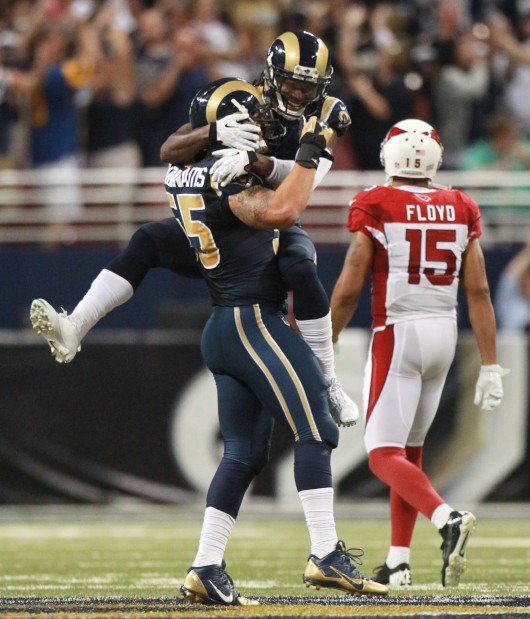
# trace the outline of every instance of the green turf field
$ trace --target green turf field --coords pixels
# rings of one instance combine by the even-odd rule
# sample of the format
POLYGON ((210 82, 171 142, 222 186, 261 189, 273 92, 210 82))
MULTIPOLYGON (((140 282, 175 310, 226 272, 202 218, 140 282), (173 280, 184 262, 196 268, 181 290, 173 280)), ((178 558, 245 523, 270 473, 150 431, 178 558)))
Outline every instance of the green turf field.
MULTIPOLYGON (((22 510, 20 520, 0 522, 1 602, 32 607, 43 597, 63 600, 91 598, 117 600, 155 600, 155 607, 165 600, 179 597, 179 589, 186 571, 194 558, 200 526, 200 516, 194 521, 179 519, 71 519, 59 517, 53 520, 24 519, 22 510)), ((514 597, 523 600, 530 615, 530 523, 526 520, 479 520, 478 527, 468 546, 468 569, 458 589, 443 589, 440 583, 441 555, 439 534, 425 519, 418 522, 412 553, 413 587, 392 592, 393 599, 406 604, 418 599, 458 596, 482 604, 488 596, 514 597)), ((276 520, 246 519, 243 513, 236 525, 226 554, 227 568, 240 592, 249 597, 282 599, 303 596, 305 604, 330 596, 352 600, 331 591, 308 589, 300 581, 309 550, 307 532, 302 519, 276 520)), ((361 547, 365 553, 361 570, 367 575, 384 560, 389 536, 389 526, 385 520, 340 521, 337 530, 349 547, 361 547)), ((0 617, 25 617, 19 612, 11 615, 0 606, 0 617)), ((86 616, 77 614, 51 614, 47 611, 47 617, 86 616)), ((130 614, 111 614, 116 617, 137 616, 130 614)), ((26 616, 40 616, 33 611, 26 616)), ((142 616, 171 616, 150 614, 142 616)))

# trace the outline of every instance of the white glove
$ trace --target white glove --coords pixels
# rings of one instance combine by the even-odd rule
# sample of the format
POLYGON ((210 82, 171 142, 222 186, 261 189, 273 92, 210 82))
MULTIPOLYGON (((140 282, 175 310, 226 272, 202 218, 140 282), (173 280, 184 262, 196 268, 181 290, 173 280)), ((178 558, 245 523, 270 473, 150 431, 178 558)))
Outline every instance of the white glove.
POLYGON ((214 151, 212 154, 220 159, 213 164, 210 173, 212 181, 217 182, 219 186, 224 187, 230 183, 234 179, 247 174, 249 172, 244 168, 258 159, 254 151, 244 151, 230 148, 214 151))
POLYGON ((476 386, 474 401, 474 405, 481 405, 482 410, 491 411, 499 405, 502 399, 503 395, 502 377, 510 373, 510 370, 503 368, 499 365, 488 365, 486 366, 481 366, 479 375, 476 386))
POLYGON ((211 124, 210 131, 210 142, 221 142, 226 146, 240 150, 253 151, 259 150, 260 146, 260 128, 252 122, 247 111, 231 114, 211 124))

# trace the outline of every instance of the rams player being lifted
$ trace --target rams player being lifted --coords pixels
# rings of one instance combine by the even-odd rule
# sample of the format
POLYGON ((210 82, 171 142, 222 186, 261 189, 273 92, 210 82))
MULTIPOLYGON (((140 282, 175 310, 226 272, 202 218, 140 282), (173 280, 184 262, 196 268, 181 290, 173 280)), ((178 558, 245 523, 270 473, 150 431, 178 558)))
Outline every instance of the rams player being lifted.
MULTIPOLYGON (((207 493, 205 513, 196 556, 185 578, 181 593, 191 602, 239 606, 257 603, 240 596, 225 569, 224 552, 246 491, 267 460, 274 418, 292 435, 294 445, 294 476, 311 540, 311 553, 302 579, 309 586, 333 588, 354 595, 384 596, 389 592, 385 586, 365 578, 355 566, 357 557, 346 550, 344 543, 338 540, 333 512, 333 493, 330 457, 338 441, 338 430, 330 414, 326 396, 326 383, 315 357, 297 333, 284 322, 282 308, 288 290, 277 261, 278 230, 289 230, 307 206, 320 158, 327 156, 325 137, 330 137, 330 132, 322 129, 313 117, 304 127, 292 170, 274 191, 256 175, 239 175, 223 186, 213 180, 213 170, 219 160, 209 149, 197 155, 191 164, 174 164, 167 169, 165 188, 174 214, 198 257, 198 266, 209 288, 213 310, 204 330, 201 346, 204 361, 213 374, 217 385, 219 422, 224 444, 224 454, 207 493)), ((241 108, 257 119, 265 111, 261 91, 247 82, 229 78, 216 81, 195 96, 189 115, 193 127, 203 126, 241 108)))
MULTIPOLYGON (((328 48, 321 39, 305 31, 285 32, 273 41, 268 51, 266 67, 260 79, 259 88, 273 113, 263 137, 246 110, 234 109, 234 113, 217 120, 210 120, 203 127, 193 127, 193 123, 184 126, 170 136, 161 149, 161 158, 168 163, 185 163, 213 143, 228 147, 220 152, 214 179, 221 184, 227 183, 245 170, 259 171, 271 186, 277 186, 293 167, 301 126, 305 117, 317 116, 330 130, 329 148, 333 147, 334 139, 343 135, 351 122, 344 102, 326 94, 331 81, 332 71, 328 48), (267 147, 267 158, 255 153, 263 148, 263 139, 267 147)), ((58 314, 48 302, 39 298, 33 302, 30 314, 33 328, 47 340, 56 361, 66 363, 73 359, 84 336, 108 312, 130 299, 151 268, 162 267, 186 277, 200 277, 195 256, 182 230, 170 219, 142 225, 132 237, 127 247, 100 272, 86 294, 70 315, 58 314)), ((327 383, 327 392, 331 413, 338 425, 354 425, 359 415, 357 406, 345 393, 335 374, 329 300, 316 272, 316 250, 310 238, 298 224, 281 233, 278 259, 283 277, 289 290, 293 291, 293 313, 302 336, 316 355, 327 383)), ((316 175, 315 186, 320 182, 331 166, 330 159, 322 159, 316 175)))

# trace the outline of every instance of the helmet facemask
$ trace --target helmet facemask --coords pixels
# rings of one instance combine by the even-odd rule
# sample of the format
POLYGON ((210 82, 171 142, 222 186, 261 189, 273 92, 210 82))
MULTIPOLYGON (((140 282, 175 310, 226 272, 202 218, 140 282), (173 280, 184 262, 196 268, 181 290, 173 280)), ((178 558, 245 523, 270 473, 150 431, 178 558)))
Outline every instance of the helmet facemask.
POLYGON ((263 74, 263 94, 275 112, 289 120, 298 120, 305 114, 308 107, 316 103, 325 96, 331 80, 333 70, 330 63, 328 48, 319 38, 312 34, 304 31, 282 33, 270 46, 267 58, 267 66, 263 74))

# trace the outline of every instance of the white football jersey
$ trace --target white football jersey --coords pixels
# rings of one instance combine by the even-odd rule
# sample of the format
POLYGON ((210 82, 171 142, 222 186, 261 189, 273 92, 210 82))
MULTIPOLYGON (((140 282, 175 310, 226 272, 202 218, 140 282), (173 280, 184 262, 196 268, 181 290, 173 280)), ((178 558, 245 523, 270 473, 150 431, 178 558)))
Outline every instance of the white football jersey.
POLYGON ((374 263, 372 269, 372 304, 373 326, 378 327, 418 318, 437 316, 452 316, 456 315, 457 295, 462 257, 470 239, 479 237, 481 233, 479 207, 465 192, 451 189, 434 189, 410 186, 393 187, 375 186, 357 194, 351 202, 348 226, 349 231, 359 231, 371 237, 375 248, 374 263))

